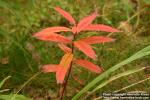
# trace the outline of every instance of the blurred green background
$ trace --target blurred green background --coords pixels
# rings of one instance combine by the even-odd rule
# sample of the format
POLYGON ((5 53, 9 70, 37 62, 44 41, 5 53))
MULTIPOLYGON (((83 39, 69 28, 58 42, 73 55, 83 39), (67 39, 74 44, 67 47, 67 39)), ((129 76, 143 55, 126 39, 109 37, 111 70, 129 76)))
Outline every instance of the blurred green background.
MULTIPOLYGON (((94 45, 94 49, 99 57, 95 62, 87 57, 79 51, 75 52, 75 56, 91 60, 92 61, 96 64, 103 67, 104 70, 106 70, 112 66, 127 58, 137 51, 141 49, 150 44, 150 0, 0 0, 0 77, 0 81, 9 75, 13 76, 4 84, 3 88, 9 88, 10 90, 4 93, 6 94, 18 91, 23 84, 30 78, 38 72, 41 65, 48 64, 50 63, 55 64, 59 63, 63 53, 58 47, 55 43, 39 41, 32 37, 33 34, 44 28, 52 26, 65 26, 69 27, 69 23, 61 16, 56 12, 54 11, 53 7, 57 6, 67 11, 78 21, 85 16, 96 10, 97 10, 99 15, 93 23, 105 24, 122 30, 122 32, 118 33, 92 32, 88 32, 84 34, 79 35, 79 38, 94 35, 101 35, 105 36, 109 35, 117 41, 111 43, 107 43, 104 45, 100 44, 98 45, 94 45)), ((57 98, 57 94, 60 86, 56 84, 55 75, 54 73, 46 74, 42 73, 36 77, 23 88, 20 93, 35 100, 47 100, 57 98)), ((72 73, 68 83, 66 98, 70 98, 84 87, 88 83, 94 79, 97 75, 86 70, 78 67, 74 66, 75 67, 72 71, 72 73)), ((140 73, 131 75, 127 77, 122 78, 109 84, 104 88, 97 92, 98 94, 104 92, 108 92, 116 90, 133 83, 145 78, 150 75, 150 70, 147 70, 140 73)), ((139 67, 150 66, 150 57, 147 56, 130 64, 119 70, 115 72, 118 73, 126 71, 124 70, 133 69, 139 67)), ((150 92, 150 80, 141 84, 135 86, 124 91, 124 92, 131 91, 145 91, 150 92)), ((96 98, 96 94, 91 97, 92 98, 96 98)))

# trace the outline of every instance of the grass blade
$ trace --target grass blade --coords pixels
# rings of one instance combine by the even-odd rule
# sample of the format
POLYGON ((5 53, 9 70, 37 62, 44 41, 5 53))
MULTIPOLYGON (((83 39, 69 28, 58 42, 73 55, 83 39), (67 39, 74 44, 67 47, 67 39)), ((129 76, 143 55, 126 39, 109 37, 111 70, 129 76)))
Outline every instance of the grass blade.
POLYGON ((112 73, 124 65, 128 64, 133 61, 148 55, 150 54, 150 51, 148 51, 150 48, 150 46, 148 46, 138 52, 134 54, 130 57, 121 62, 114 66, 110 68, 106 71, 97 77, 91 82, 87 85, 78 93, 72 98, 72 100, 76 100, 82 95, 90 89, 99 82, 112 73))
POLYGON ((87 97, 92 94, 96 91, 100 89, 108 84, 113 81, 125 76, 136 73, 137 72, 141 71, 147 68, 148 67, 144 67, 136 69, 126 71, 122 73, 118 74, 114 76, 113 76, 107 80, 103 82, 99 85, 91 92, 89 93, 87 97))
POLYGON ((136 85, 144 82, 150 80, 150 77, 147 78, 142 80, 132 84, 127 86, 113 92, 119 92, 123 90, 127 89, 136 85))
POLYGON ((0 83, 0 89, 2 87, 6 80, 7 80, 12 76, 7 76, 7 77, 3 79, 0 83))
MULTIPOLYGON (((127 89, 136 85, 144 82, 150 80, 150 77, 147 78, 142 80, 132 84, 122 88, 113 92, 116 92, 114 93, 119 92, 123 90, 127 89)), ((95 99, 93 100, 100 100, 102 97, 101 96, 95 99)))

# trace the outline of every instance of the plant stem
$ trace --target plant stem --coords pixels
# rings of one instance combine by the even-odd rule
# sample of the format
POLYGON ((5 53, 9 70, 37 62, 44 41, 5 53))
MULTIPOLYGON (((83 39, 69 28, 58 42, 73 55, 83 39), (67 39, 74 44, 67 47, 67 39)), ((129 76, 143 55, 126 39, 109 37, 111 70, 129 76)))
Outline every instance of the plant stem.
MULTIPOLYGON (((61 85, 60 90, 60 99, 58 100, 63 100, 64 95, 68 81, 71 71, 73 63, 73 62, 72 60, 68 71, 68 73, 66 79, 66 81, 61 85)), ((73 55, 74 51, 74 43, 73 41, 72 43, 72 49, 71 47, 72 50, 71 52, 73 55)), ((73 35, 73 40, 74 42, 75 38, 75 35, 73 35)))

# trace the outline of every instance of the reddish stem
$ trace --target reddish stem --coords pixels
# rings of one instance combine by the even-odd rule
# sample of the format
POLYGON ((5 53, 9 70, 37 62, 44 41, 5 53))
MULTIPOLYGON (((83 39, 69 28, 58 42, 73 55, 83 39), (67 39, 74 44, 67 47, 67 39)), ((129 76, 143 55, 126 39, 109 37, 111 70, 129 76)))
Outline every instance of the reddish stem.
MULTIPOLYGON (((64 95, 68 81, 71 71, 73 63, 73 61, 71 61, 70 67, 68 71, 67 78, 66 76, 66 81, 61 85, 60 90, 60 99, 58 100, 63 100, 64 95)), ((74 51, 74 42, 72 42, 72 53, 71 51, 72 55, 74 51)), ((75 35, 73 35, 73 40, 75 40, 75 35)))

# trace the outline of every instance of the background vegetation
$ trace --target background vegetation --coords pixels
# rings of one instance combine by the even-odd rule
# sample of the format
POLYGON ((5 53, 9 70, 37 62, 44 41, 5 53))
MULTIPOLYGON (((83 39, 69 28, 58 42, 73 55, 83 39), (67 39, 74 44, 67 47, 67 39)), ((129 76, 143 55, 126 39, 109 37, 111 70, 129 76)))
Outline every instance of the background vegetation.
MULTIPOLYGON (((67 26, 69 23, 64 19, 56 12, 52 9, 55 5, 64 9, 72 14, 77 21, 95 10, 97 10, 99 14, 95 22, 105 24, 123 30, 119 33, 89 32, 86 34, 79 35, 82 37, 91 36, 89 35, 97 34, 111 37, 117 40, 112 43, 107 43, 104 45, 96 45, 94 49, 95 49, 98 55, 98 59, 94 63, 99 65, 103 67, 104 71, 116 64, 129 57, 136 52, 150 44, 150 0, 0 0, 0 77, 0 81, 7 77, 7 76, 11 76, 5 83, 2 88, 3 89, 9 88, 8 91, 3 92, 3 94, 16 93, 17 91, 22 94, 35 100, 42 100, 57 99, 57 96, 59 85, 56 84, 55 76, 52 73, 48 74, 39 73, 39 67, 44 64, 53 63, 58 63, 63 54, 54 43, 39 41, 32 37, 33 34, 43 28, 53 26, 67 26), (27 80, 33 78, 29 82, 27 80), (24 84, 26 82, 29 84, 24 84)), ((74 66, 75 67, 73 71, 69 80, 67 90, 66 99, 70 98, 78 92, 98 75, 95 74, 87 71, 87 70, 74 66)), ((150 70, 148 69, 116 80, 106 86, 95 93, 91 98, 96 98, 103 92, 111 92, 117 90, 146 78, 150 76, 150 70)), ((130 64, 124 66, 111 75, 112 76, 115 74, 126 71, 126 70, 144 67, 150 65, 150 55, 135 61, 130 64)), ((127 89, 123 90, 123 92, 139 91, 143 91, 150 92, 150 81, 146 81, 127 89)), ((84 57, 80 51, 75 54, 77 56, 84 57)))

